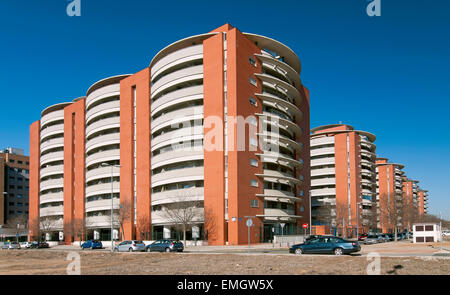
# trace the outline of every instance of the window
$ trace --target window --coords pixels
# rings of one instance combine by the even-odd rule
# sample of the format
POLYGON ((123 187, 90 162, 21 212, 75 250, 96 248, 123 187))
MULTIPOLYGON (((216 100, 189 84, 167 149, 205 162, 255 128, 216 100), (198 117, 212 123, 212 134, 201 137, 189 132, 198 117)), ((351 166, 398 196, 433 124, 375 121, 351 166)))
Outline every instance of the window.
POLYGON ((259 208, 259 201, 257 200, 250 200, 251 202, 251 204, 250 204, 252 208, 259 208))
POLYGON ((251 57, 249 57, 249 63, 254 66, 256 67, 256 60, 251 57))
POLYGON ((301 197, 304 196, 304 192, 302 189, 299 193, 300 198, 301 197))
POLYGON ((253 179, 250 181, 250 185, 254 187, 258 187, 258 181, 253 179))
POLYGON ((256 108, 257 106, 257 100, 254 98, 250 97, 249 101, 251 105, 255 106, 256 108))
POLYGON ((250 124, 256 127, 257 127, 257 120, 254 116, 250 116, 249 118, 250 120, 250 124))
POLYGON ((304 212, 305 209, 304 206, 301 206, 300 208, 300 212, 304 212))
POLYGON ((416 226, 416 231, 424 231, 424 226, 416 226))
POLYGON ((251 158, 250 161, 250 165, 256 167, 258 167, 258 161, 255 159, 251 158))
POLYGON ((257 146, 258 145, 257 140, 256 138, 252 137, 250 139, 250 145, 257 146))
POLYGON ((9 160, 10 163, 14 163, 15 161, 12 159, 9 160))
POLYGON ((23 164, 23 161, 19 160, 18 163, 19 164, 23 164))
POLYGON ((251 84, 255 86, 257 86, 257 84, 256 80, 252 77, 249 78, 250 84, 251 84))
POLYGON ((426 225, 425 227, 425 231, 433 231, 434 229, 433 225, 426 225))

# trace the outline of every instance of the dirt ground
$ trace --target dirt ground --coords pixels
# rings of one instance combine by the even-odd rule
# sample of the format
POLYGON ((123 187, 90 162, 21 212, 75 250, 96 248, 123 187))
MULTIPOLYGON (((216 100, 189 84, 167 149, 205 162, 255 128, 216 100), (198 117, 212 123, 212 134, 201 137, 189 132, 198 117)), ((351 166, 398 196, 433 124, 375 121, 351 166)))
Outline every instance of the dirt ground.
MULTIPOLYGON (((93 252, 79 252, 81 260, 81 275, 144 275, 148 274, 167 275, 194 275, 219 274, 223 275, 244 274, 258 275, 305 274, 367 274, 366 270, 370 262, 366 257, 358 256, 312 256, 245 254, 214 254, 160 253, 121 253, 93 252)), ((20 251, 0 251, 0 274, 18 275, 35 274, 66 274, 66 269, 70 262, 66 259, 69 252, 65 251, 52 251, 40 250, 20 251)), ((381 257, 381 274, 398 274, 402 275, 413 274, 450 274, 450 259, 433 257, 381 257)))

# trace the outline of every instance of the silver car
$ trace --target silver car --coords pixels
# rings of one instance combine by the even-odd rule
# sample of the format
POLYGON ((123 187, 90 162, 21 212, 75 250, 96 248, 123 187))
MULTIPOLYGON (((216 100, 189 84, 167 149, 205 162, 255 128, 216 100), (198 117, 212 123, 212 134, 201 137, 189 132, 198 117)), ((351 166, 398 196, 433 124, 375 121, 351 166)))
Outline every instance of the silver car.
POLYGON ((3 244, 1 248, 3 249, 1 250, 6 249, 21 249, 20 244, 16 242, 7 242, 3 244))
POLYGON ((114 251, 119 252, 129 252, 142 251, 142 252, 146 250, 145 245, 142 241, 136 240, 126 240, 115 246, 114 251))

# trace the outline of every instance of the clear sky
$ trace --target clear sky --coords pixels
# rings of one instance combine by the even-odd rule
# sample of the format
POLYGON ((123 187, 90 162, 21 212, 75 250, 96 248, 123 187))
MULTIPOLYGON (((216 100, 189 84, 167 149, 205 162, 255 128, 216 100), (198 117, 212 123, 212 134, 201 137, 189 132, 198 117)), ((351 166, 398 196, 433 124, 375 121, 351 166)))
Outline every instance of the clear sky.
POLYGON ((408 177, 420 180, 419 186, 430 191, 430 212, 437 215, 440 210, 450 220, 450 191, 447 187, 450 181, 450 0, 381 0, 381 17, 369 17, 366 13, 367 0, 294 0, 203 1, 81 0, 81 17, 70 17, 65 13, 69 0, 0 0, 0 148, 12 146, 23 148, 28 153, 29 125, 40 118, 40 112, 49 105, 74 99, 85 94, 91 84, 108 76, 136 72, 147 66, 158 51, 173 42, 192 35, 208 32, 228 22, 242 31, 264 35, 279 40, 294 50, 302 62, 302 81, 311 90, 311 127, 341 122, 376 134, 377 155, 404 164, 408 177))

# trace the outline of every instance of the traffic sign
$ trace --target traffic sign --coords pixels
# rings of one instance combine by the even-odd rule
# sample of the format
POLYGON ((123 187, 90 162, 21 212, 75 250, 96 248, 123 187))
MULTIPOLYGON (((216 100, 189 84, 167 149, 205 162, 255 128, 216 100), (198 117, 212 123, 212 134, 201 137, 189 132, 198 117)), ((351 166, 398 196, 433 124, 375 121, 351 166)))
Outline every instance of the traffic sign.
POLYGON ((308 228, 308 224, 306 223, 304 223, 303 226, 304 229, 307 229, 308 228))
POLYGON ((246 224, 249 228, 250 227, 253 225, 252 219, 247 219, 246 224))

